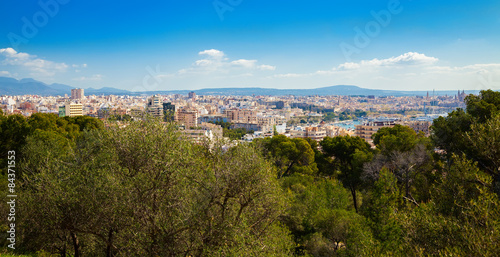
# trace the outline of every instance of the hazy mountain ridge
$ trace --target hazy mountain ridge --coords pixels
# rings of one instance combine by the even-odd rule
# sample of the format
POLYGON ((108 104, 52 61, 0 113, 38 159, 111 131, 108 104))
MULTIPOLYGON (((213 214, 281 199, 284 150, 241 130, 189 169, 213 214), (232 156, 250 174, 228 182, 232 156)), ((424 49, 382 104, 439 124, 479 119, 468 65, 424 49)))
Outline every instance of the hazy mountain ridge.
MULTIPOLYGON (((310 89, 282 89, 253 87, 237 88, 210 88, 194 90, 168 90, 140 92, 133 92, 126 90, 109 87, 104 87, 99 89, 89 88, 85 88, 85 94, 90 95, 94 94, 99 95, 141 95, 164 94, 186 94, 192 91, 199 95, 277 95, 275 96, 290 95, 304 96, 311 95, 354 95, 395 96, 424 96, 428 93, 432 95, 431 91, 404 91, 390 90, 368 89, 350 85, 338 85, 334 86, 310 89)), ((63 84, 55 83, 48 85, 42 82, 29 78, 19 80, 12 78, 4 77, 0 77, 0 95, 24 95, 28 94, 46 96, 71 94, 71 89, 75 87, 63 84)), ((435 91, 434 95, 455 95, 458 91, 435 91)), ((467 90, 464 92, 477 94, 480 90, 467 90)))

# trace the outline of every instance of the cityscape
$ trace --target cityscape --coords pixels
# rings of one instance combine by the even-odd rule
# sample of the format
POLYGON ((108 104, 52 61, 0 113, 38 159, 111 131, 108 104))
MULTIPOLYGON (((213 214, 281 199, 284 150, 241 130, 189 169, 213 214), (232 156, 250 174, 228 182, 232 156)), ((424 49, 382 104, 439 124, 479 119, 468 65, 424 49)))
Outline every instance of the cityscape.
POLYGON ((35 95, 13 96, 2 96, 2 108, 5 114, 20 114, 28 117, 35 113, 56 113, 59 117, 84 115, 97 118, 107 122, 111 119, 120 119, 126 117, 139 120, 147 114, 166 122, 177 122, 181 127, 183 132, 200 142, 204 138, 212 140, 216 137, 223 138, 222 126, 213 124, 220 122, 227 122, 231 124, 230 129, 244 129, 249 132, 237 140, 251 141, 255 138, 269 137, 274 135, 274 131, 292 138, 311 138, 319 142, 326 136, 332 137, 348 135, 361 137, 371 143, 371 137, 379 128, 401 124, 413 128, 417 133, 422 132, 429 137, 432 120, 455 109, 465 107, 464 99, 467 94, 459 90, 455 95, 437 96, 430 92, 425 96, 406 96, 402 97, 369 95, 365 96, 253 96, 196 95, 195 91, 184 95, 179 94, 142 96, 116 95, 85 95, 85 89, 71 89, 71 93, 64 96, 49 96, 43 97, 35 95))

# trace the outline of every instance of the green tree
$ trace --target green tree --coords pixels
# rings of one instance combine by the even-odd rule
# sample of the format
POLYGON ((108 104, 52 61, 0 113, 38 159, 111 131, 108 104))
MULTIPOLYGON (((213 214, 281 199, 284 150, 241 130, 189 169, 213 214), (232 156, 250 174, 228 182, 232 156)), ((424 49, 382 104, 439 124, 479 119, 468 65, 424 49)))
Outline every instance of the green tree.
POLYGON ((22 168, 25 177, 20 195, 21 217, 21 242, 31 253, 40 250, 76 256, 230 256, 288 256, 292 244, 288 231, 277 222, 278 217, 284 213, 286 201, 272 167, 252 146, 242 145, 225 150, 219 145, 196 145, 182 138, 173 125, 165 126, 159 122, 131 122, 126 128, 112 127, 102 130, 85 130, 75 141, 52 131, 35 130, 34 135, 29 137, 25 150, 28 157, 22 168))
POLYGON ((2 168, 6 167, 7 153, 9 151, 16 151, 16 158, 22 158, 23 155, 21 151, 22 147, 25 145, 26 139, 30 132, 29 124, 24 116, 17 114, 13 114, 15 115, 1 116, 0 117, 0 164, 2 164, 2 168))
POLYGON ((313 235, 313 240, 310 240, 307 245, 308 250, 315 256, 329 256, 336 255, 359 256, 367 255, 367 253, 374 245, 373 237, 365 218, 359 214, 337 209, 338 210, 322 210, 316 214, 316 216, 314 220, 316 229, 322 236, 313 235), (323 246, 317 247, 317 241, 327 242, 323 246))
POLYGON ((369 219, 369 223, 375 237, 375 238, 381 242, 382 251, 388 253, 395 254, 402 249, 402 243, 403 234, 402 227, 399 223, 396 214, 401 204, 401 197, 396 178, 393 173, 384 168, 380 172, 378 180, 374 183, 373 188, 368 195, 363 206, 362 211, 363 215, 369 219))
POLYGON ((109 151, 105 149, 103 139, 97 132, 86 132, 76 145, 68 139, 53 131, 45 131, 37 129, 28 139, 28 143, 25 150, 29 157, 22 164, 23 176, 22 213, 30 213, 22 217, 23 235, 24 246, 33 251, 44 250, 77 256, 102 253, 109 257, 115 255, 116 247, 115 237, 116 233, 126 227, 131 216, 130 209, 126 208, 128 187, 111 175, 119 168, 109 151), (101 252, 99 248, 106 249, 101 252))
MULTIPOLYGON (((465 100, 467 113, 460 109, 452 112, 445 118, 441 117, 435 120, 433 126, 431 127, 433 140, 437 146, 445 151, 450 161, 452 154, 466 154, 467 157, 478 162, 480 168, 485 171, 495 179, 494 185, 500 185, 500 177, 498 174, 498 165, 496 165, 490 160, 484 156, 483 152, 492 152, 487 150, 482 151, 487 148, 478 149, 479 145, 475 141, 470 135, 474 135, 483 138, 478 131, 482 133, 491 133, 491 129, 487 129, 480 126, 492 126, 495 122, 496 116, 500 114, 500 92, 489 90, 482 90, 479 95, 468 95, 465 100), (474 128, 475 132, 471 132, 474 128)), ((497 192, 500 196, 500 186, 497 186, 497 192)), ((488 135, 496 137, 495 133, 488 135)), ((479 147, 489 147, 487 144, 479 147)), ((497 140, 492 138, 491 141, 497 140)))
POLYGON ((313 174, 317 172, 317 167, 314 161, 315 153, 307 141, 300 138, 290 139, 283 135, 278 135, 270 138, 256 140, 256 144, 261 147, 264 153, 274 164, 278 169, 278 178, 291 175, 292 174, 298 172, 306 174, 313 174))
POLYGON ((324 152, 329 156, 334 158, 333 167, 331 169, 340 170, 338 177, 345 187, 349 189, 351 193, 355 210, 358 211, 358 206, 356 192, 361 186, 363 183, 361 176, 363 169, 363 164, 370 161, 373 156, 370 146, 365 140, 359 137, 353 137, 346 135, 348 136, 342 136, 331 138, 326 136, 320 143, 324 152))
POLYGON ((446 168, 440 180, 434 187, 432 199, 427 203, 423 203, 409 212, 403 214, 400 219, 404 226, 409 251, 420 252, 424 255, 459 256, 496 256, 500 254, 497 246, 500 241, 500 202, 497 195, 492 190, 492 178, 477 167, 475 163, 464 156, 452 155, 452 161, 450 166, 446 168))
POLYGON ((397 124, 392 127, 384 127, 380 129, 374 134, 372 136, 373 142, 378 149, 387 154, 391 152, 396 151, 404 152, 413 150, 418 142, 422 137, 417 135, 417 133, 411 128, 407 126, 397 124))
POLYGON ((468 147, 466 141, 464 137, 464 133, 470 130, 470 127, 472 123, 472 117, 461 109, 458 109, 449 113, 447 117, 440 117, 434 120, 431 129, 431 138, 436 145, 437 146, 445 151, 450 158, 452 153, 468 153, 468 147))
POLYGON ((467 113, 475 119, 480 123, 483 123, 490 119, 500 112, 500 92, 495 91, 491 90, 482 90, 479 95, 468 95, 465 100, 467 113))
MULTIPOLYGON (((334 243, 323 237, 319 230, 317 223, 318 213, 345 210, 354 215, 350 194, 337 179, 319 179, 312 176, 298 173, 281 179, 283 188, 287 194, 291 201, 288 211, 279 218, 290 230, 295 239, 296 244, 295 253, 302 256, 306 251, 315 256, 320 256, 320 252, 327 250, 331 253, 335 252, 334 247, 334 243)), ((346 243, 342 242, 339 246, 346 243)))
POLYGON ((471 131, 466 133, 466 139, 472 152, 475 152, 475 159, 478 163, 485 171, 493 176, 494 180, 494 187, 496 192, 500 194, 500 120, 500 113, 483 123, 474 123, 471 127, 471 131))
MULTIPOLYGON (((378 131, 372 137, 376 146, 380 153, 376 155, 372 162, 364 166, 365 177, 377 178, 378 174, 383 167, 387 168, 395 175, 403 189, 405 199, 409 200, 415 203, 417 202, 413 196, 412 191, 415 182, 420 182, 426 185, 428 180, 433 178, 427 175, 433 170, 432 159, 432 145, 430 140, 421 134, 417 134, 414 130, 406 126, 396 125, 393 127, 388 127, 382 128, 378 131)), ((423 196, 428 196, 428 193, 422 192, 425 187, 419 187, 414 192, 423 196)), ((422 184, 417 185, 422 186, 422 184)))

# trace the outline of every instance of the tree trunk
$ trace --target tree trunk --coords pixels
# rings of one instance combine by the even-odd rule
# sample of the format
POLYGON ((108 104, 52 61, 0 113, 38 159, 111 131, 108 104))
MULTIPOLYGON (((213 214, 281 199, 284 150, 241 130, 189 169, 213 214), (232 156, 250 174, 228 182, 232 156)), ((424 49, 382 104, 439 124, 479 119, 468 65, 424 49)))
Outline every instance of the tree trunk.
POLYGON ((60 256, 62 257, 66 257, 66 242, 65 242, 63 247, 60 252, 60 256))
POLYGON ((108 234, 107 247, 106 251, 106 255, 107 257, 111 257, 113 256, 112 249, 113 232, 113 228, 112 230, 111 228, 108 234))
POLYGON ((356 195, 356 191, 354 187, 351 186, 350 188, 353 199, 353 202, 356 213, 358 213, 358 207, 356 195))
POLYGON ((72 239, 74 250, 74 257, 80 257, 80 247, 78 239, 75 233, 71 232, 70 233, 72 239))

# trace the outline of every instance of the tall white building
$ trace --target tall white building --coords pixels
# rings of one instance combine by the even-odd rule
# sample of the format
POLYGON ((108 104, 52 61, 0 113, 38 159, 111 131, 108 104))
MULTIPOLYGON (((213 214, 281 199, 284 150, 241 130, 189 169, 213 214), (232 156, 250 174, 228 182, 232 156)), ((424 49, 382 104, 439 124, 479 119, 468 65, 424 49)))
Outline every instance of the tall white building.
POLYGON ((84 93, 84 89, 78 88, 80 89, 72 89, 71 92, 71 99, 81 99, 85 98, 84 93))

